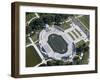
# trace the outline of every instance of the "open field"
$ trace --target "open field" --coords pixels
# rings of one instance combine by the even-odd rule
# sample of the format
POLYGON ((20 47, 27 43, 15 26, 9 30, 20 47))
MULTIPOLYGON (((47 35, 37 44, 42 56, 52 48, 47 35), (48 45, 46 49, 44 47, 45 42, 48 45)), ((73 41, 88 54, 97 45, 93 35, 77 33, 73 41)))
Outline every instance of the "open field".
POLYGON ((49 44, 52 48, 54 52, 62 53, 62 54, 66 52, 67 50, 67 45, 68 45, 62 37, 55 34, 53 34, 49 36, 48 41, 49 44))
POLYGON ((34 48, 33 46, 29 46, 31 47, 27 47, 26 50, 26 67, 32 67, 40 63, 41 62, 41 58, 39 56, 37 52, 34 48))
POLYGON ((82 21, 81 22, 89 29, 89 16, 83 16, 78 19, 82 21))
POLYGON ((70 22, 65 22, 61 24, 61 28, 65 29, 63 30, 70 28, 70 22))

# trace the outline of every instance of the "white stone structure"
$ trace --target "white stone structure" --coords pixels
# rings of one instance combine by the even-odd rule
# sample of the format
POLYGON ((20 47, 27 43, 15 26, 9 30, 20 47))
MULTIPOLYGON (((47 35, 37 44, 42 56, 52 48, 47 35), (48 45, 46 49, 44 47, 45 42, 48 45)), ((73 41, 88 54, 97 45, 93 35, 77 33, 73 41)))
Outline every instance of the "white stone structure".
POLYGON ((41 52, 49 57, 59 60, 61 60, 63 56, 64 57, 72 56, 73 50, 73 45, 71 40, 69 39, 71 39, 70 36, 63 32, 57 29, 53 26, 51 27, 45 27, 49 29, 45 29, 40 32, 39 39, 39 43, 41 50, 40 48, 41 52), (52 34, 56 34, 62 36, 62 37, 68 45, 68 49, 67 52, 66 52, 63 54, 58 53, 53 51, 53 50, 50 46, 47 41, 48 41, 48 37, 52 34), (43 48, 45 49, 45 53, 42 49, 43 48))

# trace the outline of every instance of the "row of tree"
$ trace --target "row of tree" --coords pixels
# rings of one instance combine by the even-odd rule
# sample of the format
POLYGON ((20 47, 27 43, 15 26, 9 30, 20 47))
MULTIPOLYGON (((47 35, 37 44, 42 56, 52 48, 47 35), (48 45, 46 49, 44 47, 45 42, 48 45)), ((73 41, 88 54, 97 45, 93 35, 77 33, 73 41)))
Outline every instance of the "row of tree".
POLYGON ((73 16, 73 15, 59 14, 51 14, 39 13, 40 17, 41 18, 37 18, 31 21, 31 22, 26 28, 26 34, 30 33, 31 31, 35 31, 41 29, 43 29, 45 25, 45 24, 52 25, 52 24, 56 25, 60 25, 60 23, 67 19, 69 16, 73 16))

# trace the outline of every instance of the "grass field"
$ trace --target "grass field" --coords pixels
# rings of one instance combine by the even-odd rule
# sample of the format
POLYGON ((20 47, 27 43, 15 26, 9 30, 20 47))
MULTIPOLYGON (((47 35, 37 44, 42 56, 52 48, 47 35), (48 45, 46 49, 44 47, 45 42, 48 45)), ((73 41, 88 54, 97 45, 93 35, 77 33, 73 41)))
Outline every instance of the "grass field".
POLYGON ((83 15, 85 16, 83 16, 78 19, 82 21, 81 22, 89 29, 89 16, 83 15))
POLYGON ((38 34, 33 34, 31 37, 34 42, 38 40, 38 34))
POLYGON ((62 37, 55 34, 51 34, 48 39, 48 42, 51 47, 55 53, 56 52, 57 52, 62 54, 66 52, 67 51, 67 47, 68 45, 62 37))
POLYGON ((61 24, 61 27, 65 30, 69 28, 70 28, 70 22, 63 22, 65 23, 61 24))
POLYGON ((37 30, 34 34, 31 35, 31 37, 34 42, 38 40, 39 38, 39 34, 41 30, 37 30))
POLYGON ((26 50, 26 67, 32 67, 40 63, 41 62, 41 58, 39 56, 37 52, 34 48, 33 46, 29 46, 31 47, 27 47, 26 50))

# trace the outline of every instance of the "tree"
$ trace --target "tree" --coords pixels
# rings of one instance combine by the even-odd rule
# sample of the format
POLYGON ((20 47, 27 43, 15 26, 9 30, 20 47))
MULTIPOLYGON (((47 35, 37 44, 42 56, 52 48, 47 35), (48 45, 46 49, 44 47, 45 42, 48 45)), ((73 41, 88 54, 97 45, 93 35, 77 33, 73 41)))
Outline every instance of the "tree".
POLYGON ((43 21, 45 24, 50 24, 48 25, 52 24, 53 21, 54 23, 55 17, 55 16, 50 14, 48 15, 42 15, 41 17, 43 21))
POLYGON ((33 31, 36 30, 43 29, 45 24, 44 23, 42 19, 40 18, 36 18, 38 19, 34 19, 30 24, 31 27, 33 31))
POLYGON ((31 28, 33 32, 36 28, 36 26, 34 24, 34 20, 32 20, 29 25, 31 28))
POLYGON ((30 26, 26 26, 26 34, 27 34, 31 33, 32 29, 30 26))
POLYGON ((85 52, 89 51, 89 46, 85 46, 83 50, 83 52, 85 52))
POLYGON ((56 25, 60 25, 60 22, 62 22, 62 17, 58 14, 56 14, 55 17, 55 21, 56 25))
POLYGON ((64 62, 60 60, 56 60, 55 63, 55 65, 63 65, 64 63, 64 62))
POLYGON ((45 25, 42 19, 41 18, 37 18, 36 20, 35 18, 34 24, 37 30, 40 29, 42 29, 44 26, 45 25))
POLYGON ((80 59, 78 55, 74 57, 73 60, 73 64, 79 64, 81 60, 80 59))
POLYGON ((76 53, 78 53, 82 52, 82 47, 81 46, 76 48, 76 53))

